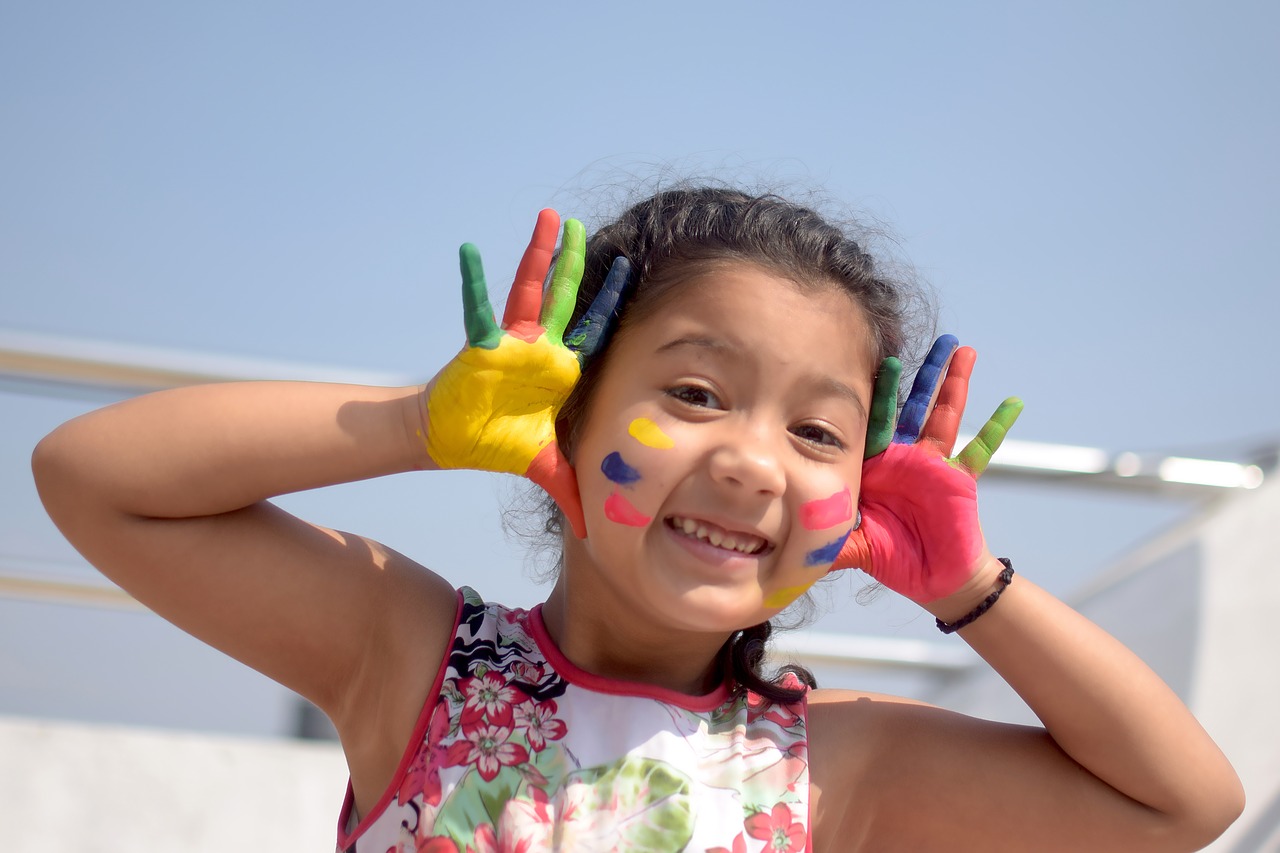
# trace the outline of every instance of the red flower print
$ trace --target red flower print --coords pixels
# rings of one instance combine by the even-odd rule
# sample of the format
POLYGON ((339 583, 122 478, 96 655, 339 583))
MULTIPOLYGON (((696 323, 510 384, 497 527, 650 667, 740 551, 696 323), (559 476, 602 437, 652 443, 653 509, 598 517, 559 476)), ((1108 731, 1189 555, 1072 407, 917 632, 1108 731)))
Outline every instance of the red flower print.
POLYGON ((805 828, 801 823, 793 821, 790 808, 784 803, 779 803, 774 806, 769 814, 758 812, 747 819, 744 825, 747 834, 753 838, 767 841, 765 851, 785 851, 785 853, 795 853, 804 849, 806 838, 805 828))
POLYGON ((509 742, 513 729, 509 727, 482 724, 463 728, 464 739, 456 741, 449 746, 447 753, 447 766, 474 764, 483 780, 492 781, 503 766, 517 765, 526 762, 529 757, 527 750, 521 745, 509 742))
POLYGON ((558 740, 566 734, 567 728, 564 722, 554 717, 558 707, 553 699, 541 703, 527 702, 516 706, 514 710, 514 719, 516 727, 524 729, 529 746, 535 751, 540 751, 545 748, 547 740, 558 740))
POLYGON ((538 664, 532 664, 526 661, 517 661, 510 666, 509 670, 513 680, 532 685, 538 684, 544 678, 544 669, 542 665, 538 664))
POLYGON ((793 705, 774 703, 758 694, 748 693, 748 722, 754 723, 762 717, 767 720, 776 724, 783 728, 790 728, 801 722, 801 718, 793 705))
POLYGON ((746 853, 746 843, 743 836, 740 832, 737 837, 733 840, 733 845, 732 850, 722 847, 708 848, 707 853, 746 853))
POLYGON ((414 758, 398 791, 397 802, 402 806, 421 792, 426 803, 433 806, 439 805, 442 793, 439 770, 447 756, 447 749, 442 742, 449 729, 449 716, 445 701, 440 701, 437 705, 430 719, 425 738, 426 745, 414 758))
POLYGON ((508 727, 512 725, 512 706, 529 698, 522 691, 506 682, 502 675, 496 672, 488 672, 480 676, 465 678, 458 685, 464 700, 460 721, 465 725, 484 719, 494 725, 508 727))
POLYGON ((446 836, 433 836, 422 840, 417 847, 417 853, 459 853, 458 848, 454 841, 446 836))

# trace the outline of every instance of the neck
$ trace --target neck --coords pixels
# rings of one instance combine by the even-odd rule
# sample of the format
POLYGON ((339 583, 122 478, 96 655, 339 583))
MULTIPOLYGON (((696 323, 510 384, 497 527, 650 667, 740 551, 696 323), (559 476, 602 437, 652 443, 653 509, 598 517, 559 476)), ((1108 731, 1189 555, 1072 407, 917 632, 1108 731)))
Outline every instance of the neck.
POLYGON ((710 633, 680 633, 643 623, 627 605, 598 592, 577 588, 567 568, 561 575, 542 609, 542 617, 548 632, 564 656, 581 669, 599 676, 660 687, 688 695, 703 695, 716 688, 724 678, 721 651, 729 635, 710 633))

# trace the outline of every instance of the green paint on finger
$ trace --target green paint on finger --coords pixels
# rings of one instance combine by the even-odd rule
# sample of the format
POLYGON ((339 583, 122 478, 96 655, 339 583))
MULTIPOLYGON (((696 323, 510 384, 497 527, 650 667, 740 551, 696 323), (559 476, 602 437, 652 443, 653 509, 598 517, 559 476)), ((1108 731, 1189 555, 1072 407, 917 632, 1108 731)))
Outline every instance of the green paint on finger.
POLYGON ((890 356, 884 359, 876 376, 871 407, 869 415, 864 458, 870 458, 884 452, 892 441, 895 428, 898 390, 903 366, 898 358, 890 356))

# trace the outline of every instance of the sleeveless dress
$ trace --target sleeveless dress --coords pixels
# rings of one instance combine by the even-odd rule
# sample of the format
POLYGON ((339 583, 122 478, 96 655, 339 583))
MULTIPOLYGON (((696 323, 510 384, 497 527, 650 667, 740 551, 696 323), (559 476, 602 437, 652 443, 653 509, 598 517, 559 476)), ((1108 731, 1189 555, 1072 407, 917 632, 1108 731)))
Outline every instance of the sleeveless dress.
POLYGON ((809 850, 809 782, 805 700, 782 706, 726 684, 703 696, 599 677, 577 668, 560 653, 543 624, 540 606, 527 611, 484 602, 474 590, 463 587, 452 644, 393 781, 373 810, 356 824, 351 786, 338 823, 338 853, 480 853, 484 851, 681 851, 741 853, 809 850))

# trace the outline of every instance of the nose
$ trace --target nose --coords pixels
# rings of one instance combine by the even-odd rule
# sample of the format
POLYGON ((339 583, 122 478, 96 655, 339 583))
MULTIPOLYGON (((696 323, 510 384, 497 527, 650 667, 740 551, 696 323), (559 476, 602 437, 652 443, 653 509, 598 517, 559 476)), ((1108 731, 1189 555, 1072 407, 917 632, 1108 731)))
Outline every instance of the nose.
POLYGON ((781 494, 785 487, 785 476, 778 449, 765 430, 751 425, 740 424, 727 429, 724 437, 712 451, 709 463, 711 476, 716 482, 755 493, 781 494))

